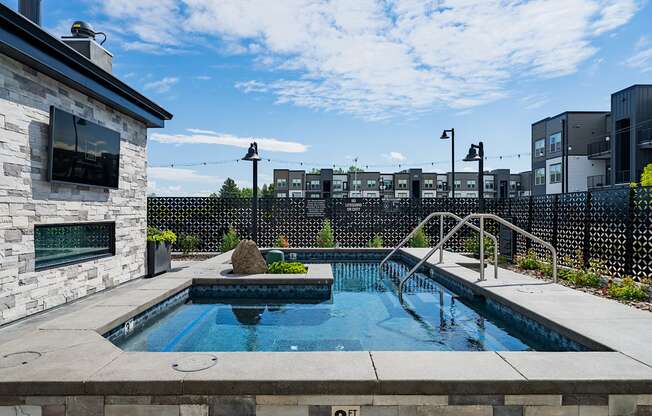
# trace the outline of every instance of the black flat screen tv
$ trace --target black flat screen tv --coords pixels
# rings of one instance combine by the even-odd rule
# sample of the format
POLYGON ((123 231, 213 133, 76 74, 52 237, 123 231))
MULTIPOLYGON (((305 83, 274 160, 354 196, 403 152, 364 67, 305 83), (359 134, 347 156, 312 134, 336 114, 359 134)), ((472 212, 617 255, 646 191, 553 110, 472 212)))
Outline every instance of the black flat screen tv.
POLYGON ((49 180, 53 182, 62 182, 109 188, 119 188, 120 133, 112 130, 54 107, 50 108, 50 127, 49 148, 50 152, 49 169, 49 180))

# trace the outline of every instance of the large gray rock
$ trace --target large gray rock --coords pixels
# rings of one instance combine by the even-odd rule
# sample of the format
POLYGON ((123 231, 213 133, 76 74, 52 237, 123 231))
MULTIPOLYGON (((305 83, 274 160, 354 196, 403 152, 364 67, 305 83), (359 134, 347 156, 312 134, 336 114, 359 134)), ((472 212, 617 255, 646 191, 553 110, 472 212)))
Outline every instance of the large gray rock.
POLYGON ((233 273, 238 274, 261 274, 267 272, 267 265, 255 242, 251 240, 243 240, 238 244, 233 253, 231 259, 233 267, 233 273))

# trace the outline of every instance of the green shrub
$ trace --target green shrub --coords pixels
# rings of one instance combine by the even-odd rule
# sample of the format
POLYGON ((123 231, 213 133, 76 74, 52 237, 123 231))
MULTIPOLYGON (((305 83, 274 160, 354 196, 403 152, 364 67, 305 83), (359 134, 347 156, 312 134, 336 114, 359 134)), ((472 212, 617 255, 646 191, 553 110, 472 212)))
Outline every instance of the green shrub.
POLYGON ((268 268, 268 273, 273 274, 303 274, 307 273, 307 268, 304 264, 297 262, 286 262, 280 261, 271 263, 268 268))
POLYGON ((327 219, 325 219, 322 228, 317 237, 317 243, 318 247, 324 248, 328 248, 335 247, 335 242, 332 227, 330 221, 327 219))
POLYGON ((537 259, 535 251, 531 248, 526 255, 518 258, 517 263, 520 268, 526 270, 541 270, 541 265, 538 259, 537 259))
POLYGON ((576 286, 587 287, 601 287, 601 276, 588 270, 571 269, 568 274, 566 278, 568 281, 572 283, 576 286))
POLYGON ((236 248, 240 241, 240 239, 237 234, 236 230, 231 226, 228 231, 223 235, 221 244, 220 245, 220 251, 223 253, 227 252, 236 248))
POLYGON ((645 166, 641 176, 641 185, 644 186, 652 186, 652 163, 650 163, 645 166))
MULTIPOLYGON (((478 236, 470 237, 464 240, 464 249, 466 253, 471 253, 479 256, 480 247, 479 246, 479 234, 478 236)), ((493 257, 494 250, 494 246, 493 241, 491 238, 484 236, 484 249, 485 257, 493 257)))
POLYGON ((177 241, 177 237, 175 233, 170 230, 166 230, 162 231, 154 227, 148 227, 147 232, 147 241, 163 242, 167 244, 173 244, 177 241))
POLYGON ((611 297, 622 300, 646 300, 648 297, 648 295, 644 289, 635 282, 633 278, 629 277, 624 277, 620 283, 612 283, 608 289, 608 293, 611 297))
POLYGON ((199 244, 199 238, 193 235, 187 234, 181 234, 178 239, 177 245, 182 252, 187 255, 188 253, 196 251, 199 244))
POLYGON ((373 238, 368 243, 368 247, 373 248, 380 248, 384 247, 384 241, 381 235, 377 234, 375 234, 373 238))
POLYGON ((275 247, 282 248, 288 248, 290 247, 288 239, 285 235, 279 235, 277 238, 275 243, 275 247))
POLYGON ((430 243, 428 238, 425 233, 425 232, 421 226, 411 238, 409 242, 409 246, 413 248, 420 248, 429 247, 430 243))

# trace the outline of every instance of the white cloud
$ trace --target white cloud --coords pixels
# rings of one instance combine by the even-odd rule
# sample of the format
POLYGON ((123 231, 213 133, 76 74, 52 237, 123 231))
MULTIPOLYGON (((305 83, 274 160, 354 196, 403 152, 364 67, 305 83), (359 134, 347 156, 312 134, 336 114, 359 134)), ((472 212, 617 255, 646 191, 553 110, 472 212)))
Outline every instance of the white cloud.
POLYGON ((382 156, 387 159, 394 162, 401 162, 406 160, 406 158, 402 153, 394 151, 392 151, 387 154, 383 154, 382 156))
POLYGON ((650 44, 650 40, 646 36, 642 36, 638 41, 635 47, 635 53, 629 58, 625 61, 625 65, 631 68, 639 69, 643 72, 648 72, 652 71, 652 47, 650 44))
POLYGON ((195 77, 196 80, 205 81, 211 80, 213 78, 210 76, 204 75, 200 75, 195 77))
POLYGON ((214 144, 231 146, 243 148, 248 148, 251 142, 256 141, 260 150, 276 152, 297 153, 302 153, 308 151, 308 146, 301 143, 289 141, 285 141, 273 138, 262 138, 238 137, 233 135, 206 130, 196 129, 187 129, 191 134, 178 134, 174 135, 158 133, 153 133, 149 139, 161 143, 184 144, 214 144))
POLYGON ((179 82, 179 78, 175 77, 164 77, 162 79, 146 83, 144 86, 144 90, 151 90, 159 93, 163 93, 167 92, 175 85, 179 82))
POLYGON ((148 167, 148 179, 179 182, 207 182, 205 181, 213 182, 220 181, 220 178, 208 175, 199 174, 196 170, 183 168, 169 167, 148 167))
POLYGON ((291 71, 292 75, 265 81, 254 79, 240 81, 236 86, 245 92, 271 94, 280 105, 286 103, 318 110, 341 112, 372 120, 427 111, 444 107, 464 109, 506 97, 510 83, 523 78, 546 78, 566 75, 576 72, 579 66, 596 53, 595 38, 625 25, 641 7, 640 0, 541 0, 519 1, 453 0, 435 2, 431 0, 329 0, 287 0, 274 2, 253 0, 106 0, 105 12, 115 19, 134 21, 128 25, 141 42, 179 48, 180 39, 191 42, 193 37, 218 37, 227 52, 252 55, 257 65, 264 69, 291 71))
POLYGON ((532 110, 540 108, 549 102, 550 100, 547 94, 531 94, 518 99, 524 109, 532 110))

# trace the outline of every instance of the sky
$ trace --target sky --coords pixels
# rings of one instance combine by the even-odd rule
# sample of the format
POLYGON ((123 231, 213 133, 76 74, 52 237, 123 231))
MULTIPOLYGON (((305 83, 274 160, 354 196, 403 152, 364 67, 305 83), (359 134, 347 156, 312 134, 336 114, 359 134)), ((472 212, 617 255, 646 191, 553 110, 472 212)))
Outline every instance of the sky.
MULTIPOLYGON (((274 168, 306 169, 355 165, 368 170, 390 172, 412 167, 438 172, 450 171, 450 141, 439 140, 443 129, 456 128, 456 171, 476 171, 478 165, 462 161, 471 143, 485 142, 486 169, 509 168, 515 171, 530 170, 530 131, 532 122, 566 111, 609 110, 610 94, 633 84, 652 83, 652 7, 647 0, 353 0, 68 0, 43 0, 43 26, 57 36, 67 35, 73 20, 86 20, 109 37, 104 46, 114 54, 113 73, 175 115, 163 129, 151 129, 148 134, 149 192, 158 195, 206 195, 218 190, 228 176, 242 186, 251 186, 251 163, 236 160, 245 155, 249 142, 256 139, 263 160, 259 166, 259 183, 271 183, 274 168)), ((14 9, 18 0, 0 0, 14 9)))

